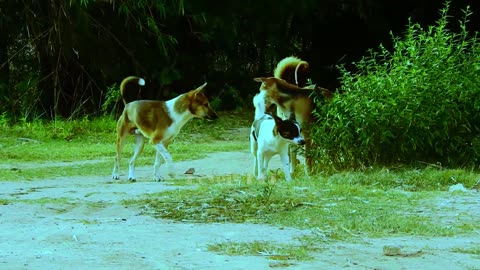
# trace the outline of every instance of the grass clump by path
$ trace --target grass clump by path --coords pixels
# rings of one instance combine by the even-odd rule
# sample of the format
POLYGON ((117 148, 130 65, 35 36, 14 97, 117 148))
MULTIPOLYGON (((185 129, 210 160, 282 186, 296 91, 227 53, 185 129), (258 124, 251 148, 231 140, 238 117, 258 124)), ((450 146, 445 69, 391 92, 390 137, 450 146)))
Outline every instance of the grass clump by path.
MULTIPOLYGON (((315 258, 311 254, 311 248, 303 244, 287 244, 264 241, 255 241, 251 242, 224 242, 216 244, 208 245, 208 250, 213 252, 233 256, 264 256, 271 260, 284 261, 289 261, 293 260, 300 261, 311 260, 315 258)), ((288 264, 283 263, 282 266, 288 266, 288 264)))
MULTIPOLYGON (((217 177, 206 179, 198 179, 188 183, 197 189, 182 189, 153 194, 137 199, 124 201, 124 205, 137 206, 147 215, 186 222, 211 222, 258 223, 312 230, 312 234, 298 239, 298 243, 288 244, 281 244, 270 242, 223 242, 210 245, 208 250, 227 255, 244 255, 275 254, 280 256, 267 256, 270 259, 289 264, 302 260, 309 260, 311 252, 320 250, 333 241, 361 241, 365 238, 407 236, 444 237, 470 233, 480 229, 480 217, 463 219, 445 217, 445 209, 438 205, 436 198, 453 183, 461 182, 470 187, 479 174, 457 170, 440 170, 436 169, 391 171, 384 169, 372 170, 368 172, 343 172, 331 175, 317 176, 313 179, 297 179, 292 182, 279 181, 259 182, 249 177, 240 176, 217 177)), ((189 181, 182 181, 183 186, 189 181)))
MULTIPOLYGON (((308 229, 314 228, 322 232, 327 239, 340 240, 359 236, 372 237, 385 237, 393 235, 449 236, 471 230, 462 224, 447 227, 440 225, 436 219, 417 211, 421 207, 427 207, 424 203, 425 199, 436 195, 438 190, 448 189, 448 179, 427 178, 433 173, 427 171, 423 177, 420 173, 409 176, 408 171, 395 173, 381 170, 368 173, 362 172, 324 176, 319 176, 314 179, 302 179, 289 183, 284 181, 258 182, 245 176, 231 177, 218 177, 196 181, 198 188, 194 190, 184 189, 153 194, 137 200, 130 200, 123 203, 149 207, 145 212, 156 217, 193 222, 243 222, 262 223, 308 229), (385 182, 378 182, 382 177, 391 179, 385 182), (403 185, 404 182, 410 183, 406 189, 403 185), (418 192, 408 192, 413 189, 418 192)), ((475 177, 474 173, 463 173, 445 170, 442 177, 446 178, 472 182, 475 177)))
POLYGON ((480 246, 478 245, 476 246, 467 247, 461 248, 455 248, 451 250, 454 252, 462 253, 469 254, 470 254, 476 257, 476 258, 480 258, 480 246))

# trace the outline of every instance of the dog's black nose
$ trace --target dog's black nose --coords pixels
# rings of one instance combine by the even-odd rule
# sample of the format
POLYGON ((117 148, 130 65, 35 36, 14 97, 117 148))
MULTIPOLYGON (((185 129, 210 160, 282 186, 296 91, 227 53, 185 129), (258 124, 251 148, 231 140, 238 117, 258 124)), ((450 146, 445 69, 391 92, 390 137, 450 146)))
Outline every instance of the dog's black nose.
POLYGON ((205 118, 208 120, 215 120, 219 117, 218 116, 217 114, 213 112, 213 113, 208 114, 205 118))
POLYGON ((298 143, 300 145, 305 145, 306 141, 305 143, 305 140, 301 139, 303 140, 299 140, 298 143))

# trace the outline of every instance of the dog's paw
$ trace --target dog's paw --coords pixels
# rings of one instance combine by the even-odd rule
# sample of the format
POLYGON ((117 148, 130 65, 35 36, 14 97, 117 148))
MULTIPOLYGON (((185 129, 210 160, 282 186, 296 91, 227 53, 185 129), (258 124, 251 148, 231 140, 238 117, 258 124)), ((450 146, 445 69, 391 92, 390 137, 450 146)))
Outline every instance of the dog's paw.
POLYGON ((155 182, 162 182, 165 180, 161 177, 156 177, 155 180, 155 182))
POLYGON ((132 182, 136 182, 136 179, 134 178, 129 178, 129 181, 132 182))
POLYGON ((119 175, 115 174, 113 174, 112 177, 113 180, 119 180, 120 179, 119 175))

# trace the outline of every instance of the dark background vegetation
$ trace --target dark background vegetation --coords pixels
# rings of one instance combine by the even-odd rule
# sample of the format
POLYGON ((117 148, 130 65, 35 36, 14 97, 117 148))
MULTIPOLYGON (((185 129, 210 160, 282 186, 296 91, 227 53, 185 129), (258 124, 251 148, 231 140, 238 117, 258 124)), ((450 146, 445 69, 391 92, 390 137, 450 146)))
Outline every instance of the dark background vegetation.
POLYGON ((139 96, 148 99, 168 99, 208 82, 207 91, 216 110, 225 111, 251 107, 251 98, 260 86, 252 78, 271 75, 277 62, 286 56, 295 55, 309 62, 311 82, 337 93, 327 102, 318 98, 312 135, 314 146, 308 154, 313 155, 319 170, 333 169, 368 168, 373 165, 421 164, 477 168, 480 161, 480 43, 477 33, 480 29, 480 1, 405 0, 401 1, 367 0, 304 0, 298 1, 246 0, 242 1, 172 0, 0 0, 0 127, 53 119, 85 120, 104 115, 118 115, 123 106, 118 100, 118 85, 125 76, 135 75, 143 77, 148 81, 139 96))
MULTIPOLYGON (((314 0, 293 1, 249 0, 241 1, 125 0, 20 0, 16 1, 0 0, 0 109, 4 116, 14 121, 42 118, 97 116, 107 96, 107 90, 129 75, 143 76, 148 82, 142 95, 146 98, 166 99, 208 81, 208 94, 217 99, 216 106, 218 110, 229 110, 244 105, 250 106, 249 98, 258 88, 252 77, 269 75, 277 61, 286 56, 296 55, 311 63, 311 75, 313 82, 333 90, 339 87, 337 64, 345 64, 348 69, 351 62, 359 60, 369 48, 375 48, 382 43, 388 48, 391 44, 390 30, 398 36, 404 31, 409 19, 422 25, 429 25, 439 18, 439 11, 443 3, 437 0, 410 0, 394 1, 372 0, 314 0)), ((479 30, 480 4, 476 1, 452 1, 450 15, 462 17, 461 10, 471 4, 474 15, 470 18, 469 31, 479 30)))

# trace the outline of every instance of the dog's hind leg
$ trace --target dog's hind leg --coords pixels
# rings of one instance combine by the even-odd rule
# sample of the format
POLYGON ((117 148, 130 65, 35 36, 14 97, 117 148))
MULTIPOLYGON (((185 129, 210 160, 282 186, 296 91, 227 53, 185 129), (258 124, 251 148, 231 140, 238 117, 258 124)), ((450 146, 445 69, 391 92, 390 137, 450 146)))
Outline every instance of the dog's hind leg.
POLYGON ((155 147, 157 151, 156 156, 154 168, 154 172, 155 180, 157 181, 161 181, 162 179, 161 177, 159 167, 160 169, 160 155, 162 156, 166 164, 168 172, 168 175, 173 178, 174 176, 175 178, 175 174, 173 166, 173 161, 171 156, 167 149, 161 141, 160 143, 156 144, 155 147))
POLYGON ((259 172, 257 155, 256 156, 256 152, 253 152, 253 176, 256 177, 257 177, 259 172))
POLYGON ((250 137, 250 147, 251 153, 253 157, 253 176, 256 177, 257 177, 258 173, 258 168, 257 161, 258 163, 257 156, 258 146, 256 141, 251 132, 250 137))
POLYGON ((136 144, 135 145, 134 153, 132 157, 129 162, 129 170, 128 179, 131 181, 136 181, 135 172, 135 163, 138 157, 142 152, 144 147, 145 139, 146 138, 142 135, 143 134, 135 133, 136 144))
POLYGON ((120 178, 119 175, 119 169, 121 157, 121 153, 125 144, 126 140, 126 139, 129 134, 126 132, 119 131, 116 142, 116 156, 113 170, 112 175, 112 179, 117 180, 120 178))

